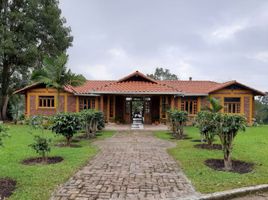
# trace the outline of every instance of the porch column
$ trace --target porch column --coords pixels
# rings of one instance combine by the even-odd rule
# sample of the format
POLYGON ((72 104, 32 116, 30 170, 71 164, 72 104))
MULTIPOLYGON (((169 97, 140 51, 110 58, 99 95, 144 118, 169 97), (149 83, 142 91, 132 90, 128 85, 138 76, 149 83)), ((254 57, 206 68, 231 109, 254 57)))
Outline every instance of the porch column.
POLYGON ((171 110, 175 109, 174 108, 174 98, 176 97, 172 96, 171 99, 171 110))
POLYGON ((104 102, 103 95, 101 95, 100 98, 100 111, 104 112, 104 102))
POLYGON ((110 114, 110 96, 108 96, 107 99, 107 113, 106 114, 107 118, 107 122, 109 122, 110 114))
POLYGON ((114 94, 113 99, 113 116, 115 121, 115 109, 116 111, 115 107, 116 103, 116 98, 114 94))

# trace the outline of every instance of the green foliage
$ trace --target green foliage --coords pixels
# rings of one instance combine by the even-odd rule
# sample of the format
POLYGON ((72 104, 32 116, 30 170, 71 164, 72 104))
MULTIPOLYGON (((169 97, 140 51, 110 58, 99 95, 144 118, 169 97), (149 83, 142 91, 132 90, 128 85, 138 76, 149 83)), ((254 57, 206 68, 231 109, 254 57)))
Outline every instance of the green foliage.
POLYGON ((18 95, 13 95, 10 100, 9 103, 10 103, 9 106, 10 106, 9 110, 9 114, 11 114, 12 120, 13 120, 15 124, 18 124, 16 123, 24 118, 24 109, 25 109, 24 107, 25 103, 22 96, 18 95))
POLYGON ((3 146, 3 138, 9 136, 8 132, 7 134, 8 129, 9 128, 7 128, 2 125, 0 125, 0 146, 3 146))
POLYGON ((188 117, 188 113, 184 111, 175 110, 172 110, 168 111, 169 120, 172 132, 174 136, 174 137, 179 139, 183 138, 184 132, 184 128, 186 121, 187 123, 188 117))
POLYGON ((196 125, 199 129, 201 134, 206 140, 208 144, 208 145, 212 145, 214 138, 217 133, 217 127, 214 121, 215 114, 211 112, 206 111, 202 111, 200 112, 199 112, 196 118, 196 125))
POLYGON ((59 113, 59 97, 60 91, 64 89, 65 86, 77 86, 82 84, 86 81, 85 77, 79 74, 79 75, 72 73, 70 69, 67 69, 66 64, 68 60, 68 56, 64 54, 60 54, 62 55, 52 58, 54 57, 47 57, 43 60, 43 64, 41 69, 34 71, 32 75, 32 80, 33 80, 37 82, 43 83, 47 85, 47 87, 52 87, 56 89, 57 89, 58 93, 57 98, 57 110, 59 113))
MULTIPOLYGON (((32 148, 32 149, 36 151, 36 153, 42 156, 42 160, 43 162, 47 162, 48 153, 50 152, 51 148, 50 143, 51 145, 51 138, 48 138, 44 132, 44 128, 45 130, 47 128, 47 124, 50 119, 49 117, 45 116, 34 116, 28 119, 28 124, 32 129, 37 130, 41 130, 41 134, 35 135, 34 136, 34 142, 28 146, 32 148)), ((32 134, 32 131, 29 132, 32 134)))
MULTIPOLYGON (((268 175, 267 171, 268 167, 268 126, 261 125, 257 127, 247 127, 245 134, 237 134, 237 135, 234 141, 234 148, 232 154, 232 158, 236 160, 241 160, 250 163, 254 163, 254 172, 243 174, 229 172, 225 172, 213 170, 205 165, 204 161, 208 159, 222 159, 223 155, 222 151, 213 151, 204 149, 202 150, 194 147, 197 143, 192 140, 199 140, 199 131, 197 128, 189 126, 185 127, 188 136, 192 138, 191 140, 178 140, 176 147, 172 148, 168 150, 169 154, 173 156, 180 164, 183 171, 190 180, 198 192, 203 193, 210 193, 234 189, 244 187, 255 185, 266 184, 268 179, 268 175)), ((156 131, 156 137, 169 140, 170 139, 170 135, 168 131, 156 131)), ((218 137, 216 137, 214 142, 218 144, 220 142, 218 137)))
POLYGON ((47 138, 43 136, 35 135, 34 138, 34 143, 33 143, 29 145, 32 149, 36 151, 36 153, 37 153, 42 156, 42 160, 43 162, 47 162, 47 158, 48 154, 49 153, 51 149, 50 145, 52 140, 49 138, 47 138))
MULTIPOLYGON (((34 151, 30 149, 28 145, 33 142, 33 138, 29 131, 30 131, 35 135, 40 135, 41 133, 40 129, 33 129, 27 125, 13 125, 12 123, 9 127, 8 133, 12 136, 4 141, 5 148, 0 148, 0 177, 10 177, 16 180, 20 184, 8 200, 47 200, 51 197, 51 193, 61 184, 65 182, 87 163, 94 156, 98 153, 98 148, 94 145, 86 140, 80 140, 79 144, 81 148, 62 148, 54 146, 54 144, 58 144, 62 139, 62 137, 57 137, 49 130, 45 130, 44 133, 47 137, 52 138, 51 151, 48 156, 59 156, 65 159, 64 161, 53 165, 41 165, 23 166, 20 161, 37 155, 34 151)), ((97 134, 96 140, 107 138, 112 136, 115 133, 112 131, 103 131, 97 134)))
POLYGON ((209 97, 208 100, 210 104, 210 106, 207 106, 206 105, 205 110, 209 110, 208 111, 216 113, 221 111, 223 107, 218 99, 211 97, 209 97))
POLYGON ((39 115, 34 116, 30 117, 26 120, 26 124, 30 125, 32 128, 37 129, 41 129, 43 131, 45 129, 49 129, 52 124, 52 117, 39 115))
POLYGON ((91 138, 96 137, 96 133, 97 131, 102 129, 105 126, 103 113, 101 111, 91 110, 93 109, 89 109, 87 110, 82 110, 84 111, 80 112, 81 120, 85 129, 86 135, 87 133, 88 138, 91 138))
POLYGON ((266 93, 266 95, 255 100, 255 119, 256 123, 263 124, 268 124, 268 93, 266 93))
POLYGON ((214 122, 216 125, 217 129, 217 133, 220 139, 222 145, 224 156, 224 160, 225 170, 229 171, 232 170, 232 164, 231 155, 233 147, 233 143, 234 139, 239 131, 245 131, 247 123, 246 118, 240 115, 234 115, 217 113, 215 115, 214 122))
POLYGON ((66 145, 69 146, 70 146, 71 140, 73 136, 73 135, 77 133, 77 131, 81 130, 82 124, 80 115, 77 113, 59 113, 53 117, 52 131, 56 133, 57 134, 64 136, 66 139, 66 145))
POLYGON ((168 69, 158 68, 158 67, 154 70, 156 71, 152 74, 147 74, 147 76, 156 80, 177 80, 179 79, 177 75, 170 72, 170 70, 168 69))
POLYGON ((70 35, 71 29, 65 26, 66 20, 61 17, 61 11, 58 5, 59 4, 58 0, 51 0, 47 1, 41 0, 25 0, 27 1, 2 0, 0 4, 0 31, 1 35, 0 40, 0 98, 0 118, 6 120, 7 118, 7 106, 11 95, 16 89, 21 88, 29 83, 29 77, 33 69, 39 68, 42 61, 45 56, 55 56, 65 52, 67 48, 71 45, 73 39, 70 35))

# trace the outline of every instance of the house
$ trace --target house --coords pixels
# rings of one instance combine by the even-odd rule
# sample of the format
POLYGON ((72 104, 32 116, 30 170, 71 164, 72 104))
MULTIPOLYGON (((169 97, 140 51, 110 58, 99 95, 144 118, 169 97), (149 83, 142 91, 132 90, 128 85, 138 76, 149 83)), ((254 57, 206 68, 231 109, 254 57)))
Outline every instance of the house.
MULTIPOLYGON (((251 124, 254 117, 254 97, 264 95, 262 92, 235 81, 231 81, 223 83, 219 83, 211 81, 177 80, 165 80, 161 81, 152 79, 137 71, 129 75, 118 80, 106 80, 102 81, 96 80, 89 80, 81 86, 77 87, 66 86, 60 94, 59 101, 60 112, 78 112, 84 109, 95 109, 103 111, 106 122, 111 122, 132 123, 133 115, 136 112, 142 116, 145 124, 158 123, 164 123, 167 119, 167 111, 170 109, 177 109, 187 111, 190 119, 193 119, 202 108, 209 106, 208 97, 213 97, 219 99, 223 107, 222 112, 227 113, 235 113, 244 115, 247 119, 248 123, 251 124)), ((25 95, 25 112, 26 116, 41 115, 52 115, 56 113, 57 98, 57 94, 56 90, 52 88, 47 88, 43 83, 37 83, 16 91, 16 93, 25 95)))

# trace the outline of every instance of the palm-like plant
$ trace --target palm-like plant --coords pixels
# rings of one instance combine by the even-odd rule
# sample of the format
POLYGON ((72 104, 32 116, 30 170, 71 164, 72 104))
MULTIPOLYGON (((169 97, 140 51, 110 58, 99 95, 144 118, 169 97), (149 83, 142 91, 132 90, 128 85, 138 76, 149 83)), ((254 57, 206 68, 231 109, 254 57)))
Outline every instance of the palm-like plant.
POLYGON ((221 111, 221 110, 223 107, 218 99, 211 97, 208 98, 208 99, 211 106, 207 106, 206 109, 207 110, 211 112, 216 113, 220 111, 221 111))
POLYGON ((82 84, 86 81, 85 77, 83 75, 77 74, 72 73, 70 69, 67 69, 66 64, 68 60, 68 56, 66 54, 62 54, 59 56, 54 58, 48 57, 47 57, 43 60, 42 67, 41 69, 33 72, 32 76, 32 80, 38 82, 46 84, 47 87, 52 87, 56 89, 57 91, 57 101, 56 99, 57 105, 57 112, 59 112, 59 99, 60 93, 64 88, 64 87, 69 85, 72 86, 78 86, 82 84))

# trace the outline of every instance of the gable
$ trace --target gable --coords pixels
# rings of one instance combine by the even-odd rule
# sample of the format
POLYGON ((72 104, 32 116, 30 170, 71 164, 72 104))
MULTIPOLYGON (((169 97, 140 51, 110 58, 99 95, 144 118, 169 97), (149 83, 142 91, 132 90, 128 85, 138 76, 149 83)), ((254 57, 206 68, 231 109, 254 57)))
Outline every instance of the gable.
POLYGON ((146 82, 153 83, 157 83, 157 81, 143 74, 138 71, 135 72, 127 76, 122 78, 123 79, 118 80, 118 82, 124 82, 135 81, 146 82))
POLYGON ((257 90, 240 83, 236 81, 230 81, 225 83, 224 83, 210 91, 210 94, 219 93, 235 93, 250 94, 263 96, 265 94, 262 92, 257 90))

